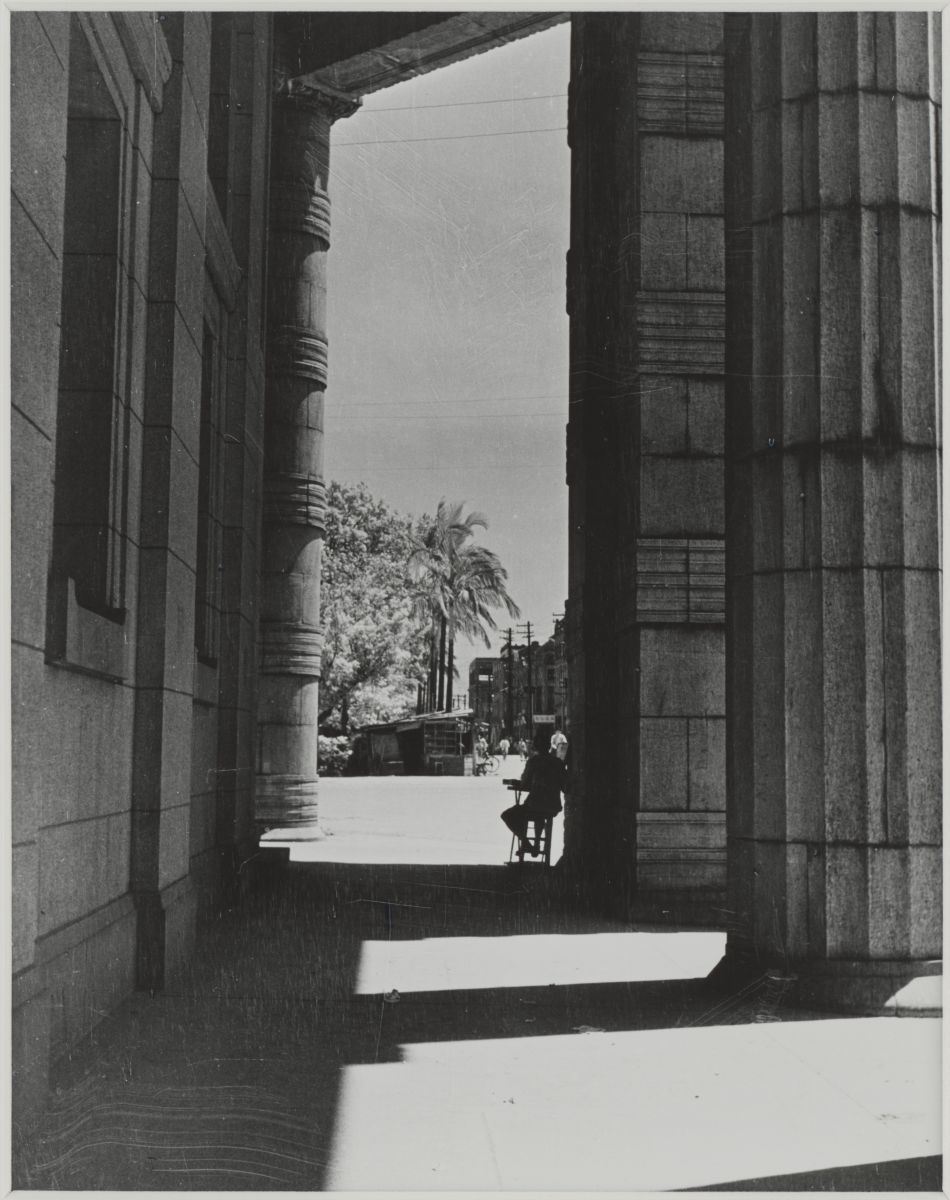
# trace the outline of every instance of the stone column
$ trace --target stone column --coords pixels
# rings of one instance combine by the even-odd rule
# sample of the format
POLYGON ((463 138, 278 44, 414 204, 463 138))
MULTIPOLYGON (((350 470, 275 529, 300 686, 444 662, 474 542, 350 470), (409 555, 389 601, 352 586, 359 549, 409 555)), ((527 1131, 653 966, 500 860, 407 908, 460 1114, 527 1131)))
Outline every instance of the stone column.
POLYGON ((272 122, 264 468, 256 809, 258 823, 294 829, 297 838, 317 837, 317 716, 322 640, 319 611, 320 552, 325 520, 325 493, 322 468, 323 410, 327 377, 326 300, 326 260, 329 247, 330 208, 327 190, 331 122, 354 111, 358 102, 327 87, 302 90, 285 89, 275 98, 272 122))
POLYGON ((571 333, 569 458, 571 563, 567 614, 572 704, 572 789, 565 826, 568 861, 590 860, 587 874, 626 904, 635 886, 641 900, 665 908, 669 900, 722 907, 725 885, 723 391, 724 321, 723 226, 723 74, 721 14, 581 14, 573 17, 570 134, 572 153, 572 221, 568 287, 571 333))
POLYGON ((733 14, 727 17, 726 157, 727 219, 727 703, 728 845, 732 922, 722 974, 776 967, 795 976, 794 991, 802 1004, 855 1011, 927 1011, 938 1006, 941 944, 941 782, 938 383, 938 17, 932 13, 733 14))
POLYGON ((631 535, 634 503, 635 407, 626 402, 630 327, 616 320, 628 267, 618 263, 624 232, 631 224, 634 192, 631 129, 635 88, 628 65, 636 53, 637 18, 580 14, 573 16, 568 134, 572 155, 571 242, 567 267, 567 305, 570 318, 570 418, 567 433, 567 479, 569 487, 569 595, 566 608, 569 650, 572 781, 565 812, 565 865, 587 891, 620 910, 628 909, 635 883, 636 807, 631 793, 635 773, 629 713, 635 710, 635 645, 623 609, 622 545, 631 535))

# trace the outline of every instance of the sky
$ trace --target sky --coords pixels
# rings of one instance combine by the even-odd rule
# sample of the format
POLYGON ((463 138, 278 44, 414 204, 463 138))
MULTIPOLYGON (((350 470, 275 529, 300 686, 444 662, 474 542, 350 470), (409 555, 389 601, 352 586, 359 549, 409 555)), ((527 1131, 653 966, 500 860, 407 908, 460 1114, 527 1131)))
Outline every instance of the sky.
MULTIPOLYGON (((565 24, 366 97, 359 113, 334 124, 331 147, 332 244, 328 265, 329 380, 326 407, 325 476, 344 483, 365 482, 372 492, 402 513, 432 513, 443 496, 486 514, 490 527, 476 538, 497 553, 509 573, 509 591, 542 640, 550 636, 567 594, 567 489, 564 481, 568 367, 568 324, 565 308, 565 257, 569 240, 569 156, 566 129, 570 26, 565 24)), ((461 643, 459 692, 466 690, 470 657, 490 652, 461 643)))

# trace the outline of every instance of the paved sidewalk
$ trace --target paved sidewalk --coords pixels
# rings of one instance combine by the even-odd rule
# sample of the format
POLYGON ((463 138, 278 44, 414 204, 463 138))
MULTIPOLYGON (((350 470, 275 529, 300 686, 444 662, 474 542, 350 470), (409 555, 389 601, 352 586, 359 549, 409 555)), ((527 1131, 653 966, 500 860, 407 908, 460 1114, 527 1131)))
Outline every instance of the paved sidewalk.
MULTIPOLYGON (((205 930, 191 969, 161 996, 135 995, 56 1071, 51 1109, 18 1145, 16 1186, 41 1189, 175 1190, 628 1191, 687 1189, 939 1190, 939 1021, 927 1019, 835 1019, 784 1008, 780 987, 766 982, 728 999, 710 992, 703 979, 722 953, 722 933, 639 929, 576 911, 554 871, 491 864, 296 862, 205 930)), ((364 803, 389 802, 395 831, 414 819, 399 811, 398 788, 364 803)), ((360 819, 355 793, 345 800, 342 821, 360 819)), ((329 841, 346 853, 343 824, 329 841)))
MULTIPOLYGON (((325 839, 306 843, 291 843, 293 861, 483 865, 502 865, 508 858, 512 836, 500 819, 500 812, 515 802, 502 780, 520 777, 523 766, 517 756, 509 756, 494 777, 423 777, 383 776, 330 779, 322 781, 319 822, 325 839)), ((552 839, 552 862, 556 862, 563 852, 563 818, 554 820, 552 839)), ((281 842, 280 830, 267 836, 273 845, 281 842)))

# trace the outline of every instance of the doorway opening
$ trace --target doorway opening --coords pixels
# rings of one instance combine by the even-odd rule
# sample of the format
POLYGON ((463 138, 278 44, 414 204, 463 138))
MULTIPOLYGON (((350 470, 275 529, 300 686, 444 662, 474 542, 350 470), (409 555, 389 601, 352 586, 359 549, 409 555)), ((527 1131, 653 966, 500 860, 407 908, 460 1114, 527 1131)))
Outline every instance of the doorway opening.
MULTIPOLYGON (((366 96, 359 111, 333 127, 329 184, 334 209, 327 324, 331 345, 325 420, 325 473, 332 500, 393 525, 407 518, 410 534, 444 502, 474 520, 468 544, 492 550, 503 569, 514 610, 501 604, 480 614, 488 642, 465 637, 465 621, 440 654, 445 681, 430 687, 426 664, 395 654, 391 676, 360 684, 331 709, 346 654, 326 663, 321 704, 326 736, 365 733, 354 741, 361 774, 478 775, 480 743, 501 763, 498 772, 477 782, 507 797, 499 781, 521 773, 518 743, 567 725, 567 675, 562 624, 567 585, 568 498, 563 466, 568 406, 568 324, 564 275, 570 223, 570 158, 566 130, 571 28, 568 21, 488 52, 366 96), (411 719, 433 712, 448 713, 460 722, 455 755, 421 752, 411 719)), ((324 550, 322 613, 333 651, 359 648, 360 631, 341 629, 354 615, 334 575, 335 534, 349 536, 332 515, 324 550)), ((371 573, 375 589, 399 585, 394 561, 382 561, 371 573)), ((332 831, 332 779, 323 785, 321 825, 332 831)), ((494 806, 490 805, 497 848, 508 843, 494 806)), ((366 524, 361 535, 376 545, 384 540, 366 524)), ((389 537, 382 551, 399 556, 399 540, 389 537)))

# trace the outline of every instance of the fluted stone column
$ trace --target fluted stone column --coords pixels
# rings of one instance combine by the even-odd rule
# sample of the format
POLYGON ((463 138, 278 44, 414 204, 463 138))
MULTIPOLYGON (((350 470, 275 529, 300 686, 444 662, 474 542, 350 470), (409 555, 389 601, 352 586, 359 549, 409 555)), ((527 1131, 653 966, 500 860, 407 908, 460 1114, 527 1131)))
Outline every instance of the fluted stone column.
POLYGON ((327 190, 331 122, 354 111, 358 102, 331 89, 310 89, 282 91, 273 104, 268 280, 268 354, 266 376, 256 811, 260 824, 294 829, 297 838, 317 837, 317 744, 318 684, 322 645, 319 605, 321 539, 325 528, 325 491, 322 466, 323 411, 327 374, 326 303, 326 259, 329 248, 330 208, 327 190))
POLYGON ((939 17, 932 13, 733 14, 726 18, 727 356, 727 700, 728 846, 732 919, 723 973, 774 966, 795 976, 798 1000, 809 1005, 857 1011, 927 1011, 939 1005, 941 937, 941 780, 938 396, 938 189, 939 17))

